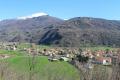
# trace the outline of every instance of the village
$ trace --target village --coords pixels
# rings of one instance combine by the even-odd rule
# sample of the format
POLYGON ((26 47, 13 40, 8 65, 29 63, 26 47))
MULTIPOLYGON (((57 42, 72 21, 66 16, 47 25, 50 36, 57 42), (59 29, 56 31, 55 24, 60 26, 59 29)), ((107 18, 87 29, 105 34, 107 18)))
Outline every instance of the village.
MULTIPOLYGON (((116 63, 116 61, 120 56, 119 57, 120 51, 119 49, 111 50, 108 49, 104 50, 97 50, 93 51, 87 48, 83 49, 77 48, 70 48, 64 47, 66 48, 60 47, 52 47, 47 49, 45 48, 41 50, 41 49, 34 47, 37 45, 33 44, 31 44, 33 45, 29 48, 24 47, 23 49, 19 49, 18 47, 19 43, 11 42, 12 43, 8 42, 10 43, 0 43, 0 50, 10 50, 17 51, 15 50, 24 51, 29 54, 26 55, 44 56, 47 56, 49 61, 64 61, 71 62, 75 60, 76 60, 82 63, 86 63, 87 64, 87 68, 93 68, 93 66, 94 64, 105 65, 109 66, 116 63), (84 58, 88 59, 86 60, 88 61, 84 61, 85 60, 84 58), (82 59, 83 61, 81 61, 82 59), (80 56, 82 57, 79 57, 80 56)), ((10 57, 9 55, 5 54, 0 54, 0 59, 2 59, 10 57)), ((86 65, 85 66, 86 68, 86 65)))

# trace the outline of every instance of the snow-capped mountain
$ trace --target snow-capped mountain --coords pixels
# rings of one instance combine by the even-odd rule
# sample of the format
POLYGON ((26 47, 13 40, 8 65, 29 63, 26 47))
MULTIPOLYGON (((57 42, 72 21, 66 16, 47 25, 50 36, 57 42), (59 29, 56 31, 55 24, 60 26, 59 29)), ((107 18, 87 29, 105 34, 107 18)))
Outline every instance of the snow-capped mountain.
POLYGON ((19 17, 16 19, 25 19, 37 17, 43 16, 47 16, 48 14, 47 13, 39 12, 40 13, 35 13, 31 15, 19 17))

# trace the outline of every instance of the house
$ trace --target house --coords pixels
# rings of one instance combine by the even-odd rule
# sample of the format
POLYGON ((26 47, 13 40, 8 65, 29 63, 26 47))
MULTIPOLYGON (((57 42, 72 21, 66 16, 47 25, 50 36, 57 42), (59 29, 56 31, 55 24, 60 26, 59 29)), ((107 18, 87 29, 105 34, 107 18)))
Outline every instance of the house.
POLYGON ((67 61, 69 61, 69 58, 65 57, 61 57, 60 60, 67 61))
POLYGON ((6 54, 0 54, 0 59, 3 59, 11 57, 10 56, 6 54))
POLYGON ((103 60, 103 65, 111 65, 112 63, 112 59, 109 57, 105 58, 103 60))
POLYGON ((107 65, 111 65, 112 63, 112 59, 109 57, 97 57, 95 62, 99 64, 107 65))

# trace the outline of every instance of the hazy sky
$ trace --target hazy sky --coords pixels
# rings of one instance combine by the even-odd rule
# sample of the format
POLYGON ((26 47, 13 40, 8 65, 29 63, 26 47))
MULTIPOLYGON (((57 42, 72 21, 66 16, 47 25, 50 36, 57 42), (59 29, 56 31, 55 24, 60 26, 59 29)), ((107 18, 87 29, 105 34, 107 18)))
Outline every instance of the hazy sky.
POLYGON ((78 17, 82 16, 83 18, 83 16, 90 17, 94 17, 110 19, 119 19, 120 21, 120 0, 0 0, 0 19, 16 18, 16 17, 29 15, 34 13, 43 12, 47 13, 52 16, 58 17, 64 19, 68 19, 74 17, 78 17))

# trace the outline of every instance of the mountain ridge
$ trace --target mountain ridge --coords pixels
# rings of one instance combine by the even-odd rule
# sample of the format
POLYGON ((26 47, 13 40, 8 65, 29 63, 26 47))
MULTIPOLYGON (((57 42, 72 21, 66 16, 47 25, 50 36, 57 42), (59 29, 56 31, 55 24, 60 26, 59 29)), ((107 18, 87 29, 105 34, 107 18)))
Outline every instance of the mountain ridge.
POLYGON ((4 20, 0 22, 0 41, 26 42, 30 42, 38 44, 52 45, 57 46, 70 46, 68 47, 77 46, 95 46, 99 45, 112 46, 120 46, 120 21, 116 20, 110 20, 98 18, 86 17, 77 17, 66 20, 64 20, 54 17, 47 15, 46 16, 42 16, 36 17, 20 20, 19 19, 17 20, 14 19, 10 20, 4 20))

